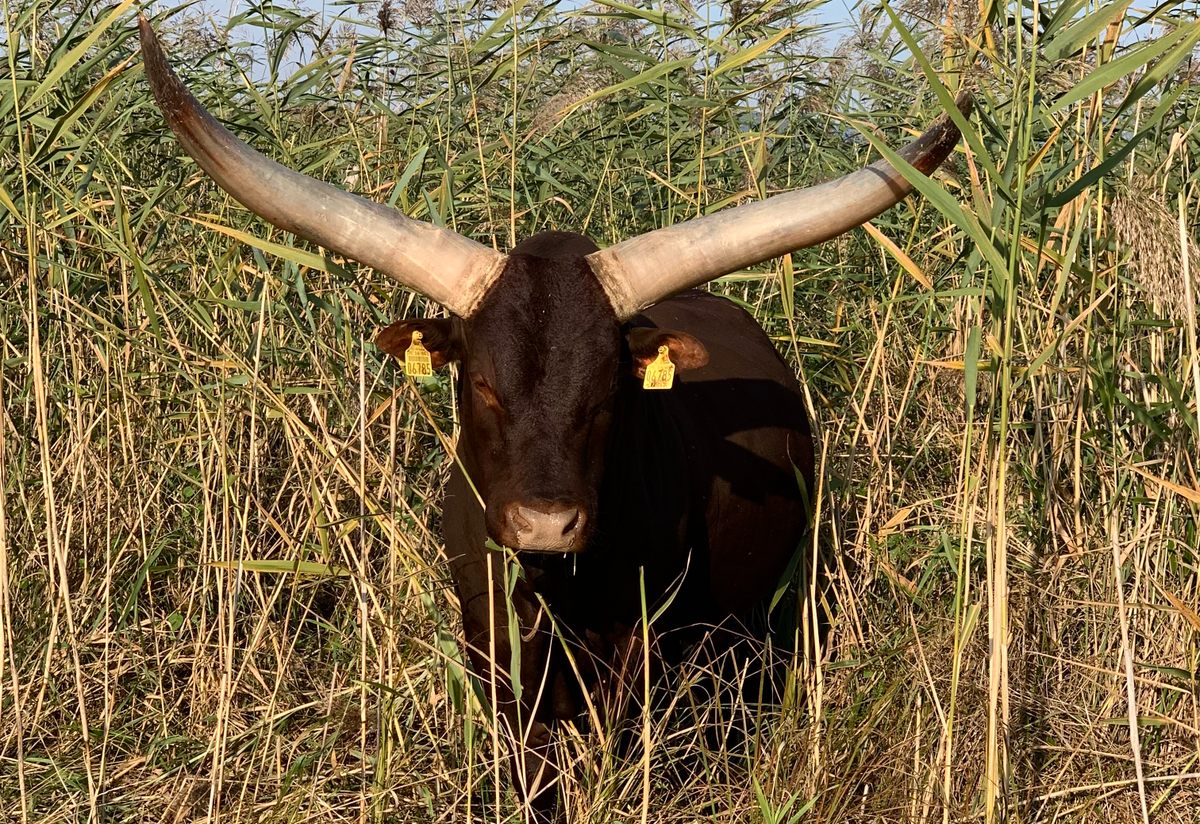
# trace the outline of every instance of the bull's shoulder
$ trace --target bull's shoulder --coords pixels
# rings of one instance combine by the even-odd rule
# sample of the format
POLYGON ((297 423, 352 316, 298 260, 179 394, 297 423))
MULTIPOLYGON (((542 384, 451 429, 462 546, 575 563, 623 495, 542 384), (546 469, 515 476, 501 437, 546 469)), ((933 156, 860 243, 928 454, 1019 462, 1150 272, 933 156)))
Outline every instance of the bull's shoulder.
POLYGON ((753 317, 737 304, 725 297, 702 290, 686 290, 644 310, 629 321, 633 325, 647 325, 668 328, 678 328, 683 324, 703 328, 711 325, 716 326, 732 322, 739 325, 758 326, 753 317))

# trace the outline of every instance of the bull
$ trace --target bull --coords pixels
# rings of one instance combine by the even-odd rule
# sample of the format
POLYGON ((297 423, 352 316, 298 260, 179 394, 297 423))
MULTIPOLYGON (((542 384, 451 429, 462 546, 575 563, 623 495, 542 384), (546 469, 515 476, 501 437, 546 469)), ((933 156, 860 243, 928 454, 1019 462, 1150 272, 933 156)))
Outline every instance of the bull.
MULTIPOLYGON (((660 612, 654 627, 658 659, 668 663, 684 655, 700 630, 734 623, 773 590, 807 527, 806 493, 814 481, 814 451, 803 395, 795 374, 751 316, 730 301, 696 289, 712 279, 837 236, 873 218, 911 193, 910 183, 885 160, 828 182, 646 233, 604 249, 580 234, 550 231, 533 235, 506 254, 285 168, 239 141, 204 110, 174 75, 146 18, 138 24, 147 73, 157 103, 186 152, 228 193, 267 222, 375 269, 446 307, 450 317, 400 320, 378 333, 378 348, 400 358, 422 349, 432 369, 457 362, 461 426, 442 514, 447 559, 461 606, 465 645, 473 670, 490 687, 494 708, 513 733, 511 775, 529 819, 546 820, 556 816, 559 769, 551 742, 555 722, 580 715, 584 696, 624 670, 642 635, 638 625, 647 608, 660 612), (517 553, 524 570, 509 594, 490 540, 517 553), (679 373, 668 391, 647 391, 639 380, 668 362, 679 373), (520 624, 518 657, 509 646, 509 609, 520 624), (519 672, 504 672, 505 663, 518 660, 519 672)), ((952 152, 960 133, 945 115, 899 154, 918 171, 928 175, 952 152)), ((968 113, 972 99, 963 93, 956 105, 968 113)))

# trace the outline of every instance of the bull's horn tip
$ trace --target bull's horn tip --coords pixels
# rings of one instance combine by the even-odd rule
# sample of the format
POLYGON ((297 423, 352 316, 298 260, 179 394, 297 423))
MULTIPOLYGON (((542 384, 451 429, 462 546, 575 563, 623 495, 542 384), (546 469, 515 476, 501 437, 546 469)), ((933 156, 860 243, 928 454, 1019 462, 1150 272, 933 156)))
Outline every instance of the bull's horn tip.
POLYGON ((147 17, 140 11, 137 16, 138 32, 138 40, 144 51, 147 47, 152 51, 156 50, 158 41, 154 30, 147 17))

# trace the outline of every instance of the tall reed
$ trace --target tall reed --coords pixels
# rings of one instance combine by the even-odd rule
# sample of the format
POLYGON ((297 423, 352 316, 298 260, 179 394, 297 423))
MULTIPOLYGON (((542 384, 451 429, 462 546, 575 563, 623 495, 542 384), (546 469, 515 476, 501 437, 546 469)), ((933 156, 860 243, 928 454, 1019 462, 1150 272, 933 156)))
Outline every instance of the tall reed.
MULTIPOLYGON (((830 605, 829 634, 814 633, 811 608, 794 621, 816 653, 795 658, 786 701, 756 708, 728 684, 742 745, 698 734, 719 708, 693 702, 687 679, 663 686, 671 712, 636 720, 640 751, 617 750, 617 729, 568 730, 566 800, 579 821, 1193 821, 1200 804, 1200 655, 1197 280, 1197 22, 1195 4, 923 2, 857 7, 850 36, 824 28, 820 3, 382 2, 321 7, 247 4, 228 20, 199 6, 149 6, 190 86, 230 128, 283 163, 504 248, 540 228, 583 230, 602 243, 851 170, 933 118, 965 84, 979 101, 947 169, 866 229, 713 285, 752 310, 805 380, 823 456, 810 556, 828 565, 796 586, 830 605)), ((4 0, 0 47, 0 821, 516 821, 486 691, 466 675, 438 534, 438 501, 447 466, 439 435, 454 436, 453 388, 445 375, 419 387, 403 380, 369 342, 382 323, 437 307, 253 219, 184 158, 153 106, 137 54, 132 1, 4 0)))

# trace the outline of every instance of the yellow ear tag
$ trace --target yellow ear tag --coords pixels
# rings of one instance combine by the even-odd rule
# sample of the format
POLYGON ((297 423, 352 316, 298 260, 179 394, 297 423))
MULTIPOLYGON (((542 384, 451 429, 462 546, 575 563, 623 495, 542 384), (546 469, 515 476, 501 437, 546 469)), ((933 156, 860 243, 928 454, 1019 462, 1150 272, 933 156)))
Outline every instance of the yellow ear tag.
POLYGON ((645 367, 643 389, 648 390, 661 390, 670 389, 673 385, 675 366, 669 358, 669 348, 664 345, 658 347, 658 354, 655 360, 645 367))
POLYGON ((423 334, 418 331, 413 331, 411 338, 410 346, 405 350, 404 359, 404 370, 411 377, 432 377, 433 373, 431 355, 422 343, 423 334))

